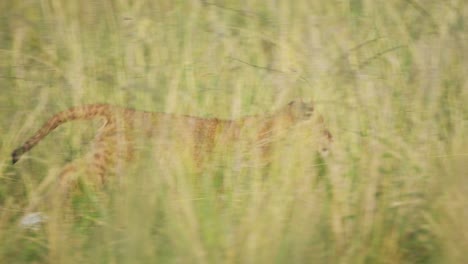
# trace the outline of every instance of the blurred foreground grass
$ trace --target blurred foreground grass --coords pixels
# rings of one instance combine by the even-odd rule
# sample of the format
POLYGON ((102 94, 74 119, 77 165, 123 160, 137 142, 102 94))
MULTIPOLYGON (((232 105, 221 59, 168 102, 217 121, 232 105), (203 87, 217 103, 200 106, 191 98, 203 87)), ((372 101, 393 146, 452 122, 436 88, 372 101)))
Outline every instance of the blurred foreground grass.
POLYGON ((124 1, 65 1, 61 0, 27 1, 2 0, 0 4, 0 219, 0 263, 380 263, 468 263, 468 216, 467 139, 468 5, 462 0, 445 1, 308 1, 124 1), (275 161, 267 170, 253 167, 238 169, 227 161, 196 176, 183 160, 163 158, 157 148, 145 148, 137 160, 116 176, 122 184, 96 192, 83 187, 66 207, 49 199, 43 212, 49 217, 40 230, 23 230, 18 225, 22 211, 43 179, 57 172, 61 166, 86 151, 94 126, 85 121, 65 125, 48 137, 19 164, 10 166, 10 152, 27 138, 54 112, 85 103, 104 102, 146 110, 225 118, 270 112, 294 98, 313 98, 335 138, 332 154, 321 160, 303 139, 290 138, 275 154, 275 161))

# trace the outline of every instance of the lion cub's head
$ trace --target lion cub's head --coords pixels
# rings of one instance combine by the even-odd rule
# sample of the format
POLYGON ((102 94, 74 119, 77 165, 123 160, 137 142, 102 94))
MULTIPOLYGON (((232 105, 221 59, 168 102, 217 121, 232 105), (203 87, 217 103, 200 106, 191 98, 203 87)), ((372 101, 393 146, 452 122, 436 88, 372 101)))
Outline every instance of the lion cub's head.
POLYGON ((305 102, 301 99, 297 99, 292 101, 286 106, 287 115, 288 114, 290 118, 294 121, 301 121, 310 119, 313 115, 314 109, 313 103, 309 102, 305 102))
POLYGON ((323 117, 319 114, 314 112, 315 110, 313 102, 307 102, 300 99, 297 99, 290 102, 282 111, 287 116, 291 123, 303 123, 305 120, 304 124, 308 124, 313 131, 316 131, 317 138, 315 139, 319 145, 319 151, 323 154, 327 154, 331 145, 333 141, 333 136, 327 128, 324 121, 323 117))

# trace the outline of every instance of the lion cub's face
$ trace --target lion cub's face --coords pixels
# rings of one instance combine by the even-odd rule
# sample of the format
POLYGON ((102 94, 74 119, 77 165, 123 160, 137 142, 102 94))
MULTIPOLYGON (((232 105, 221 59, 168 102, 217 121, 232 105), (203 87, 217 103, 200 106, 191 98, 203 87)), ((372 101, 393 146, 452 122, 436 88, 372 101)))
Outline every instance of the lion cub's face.
POLYGON ((315 139, 319 145, 320 152, 323 154, 327 154, 331 145, 333 141, 332 135, 327 128, 324 123, 324 119, 320 114, 314 113, 314 104, 311 102, 306 102, 302 100, 294 100, 289 103, 286 107, 286 112, 288 116, 293 123, 301 123, 304 121, 308 121, 302 123, 307 124, 312 126, 310 128, 318 133, 315 139))
POLYGON ((289 115, 290 115, 292 119, 298 121, 307 120, 311 118, 313 114, 314 110, 314 105, 310 102, 305 102, 302 100, 295 100, 290 102, 287 106, 289 115))

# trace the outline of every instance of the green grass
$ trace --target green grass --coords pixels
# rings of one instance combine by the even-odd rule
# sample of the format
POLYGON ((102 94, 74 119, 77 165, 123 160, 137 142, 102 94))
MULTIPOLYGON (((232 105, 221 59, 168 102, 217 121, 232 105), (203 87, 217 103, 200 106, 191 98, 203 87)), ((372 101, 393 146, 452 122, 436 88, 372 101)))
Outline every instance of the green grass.
POLYGON ((373 1, 360 0, 340 1, 297 0, 293 1, 110 1, 24 1, 2 0, 0 6, 0 263, 468 263, 468 205, 466 172, 468 168, 468 93, 467 71, 468 7, 463 0, 444 2, 415 0, 373 1), (295 132, 275 152, 273 164, 266 168, 250 167, 238 168, 232 160, 216 161, 210 168, 199 174, 192 172, 186 160, 169 158, 156 148, 144 148, 137 159, 114 177, 118 183, 96 192, 84 185, 65 203, 48 195, 40 208, 49 218, 38 231, 21 229, 18 224, 24 209, 43 180, 56 174, 65 163, 85 153, 95 128, 92 122, 82 121, 65 125, 48 137, 15 166, 11 166, 10 153, 54 113, 75 105, 102 102, 140 109, 211 117, 230 118, 271 112, 294 98, 312 98, 325 118, 335 140, 332 153, 324 158, 318 158, 308 139, 295 132))

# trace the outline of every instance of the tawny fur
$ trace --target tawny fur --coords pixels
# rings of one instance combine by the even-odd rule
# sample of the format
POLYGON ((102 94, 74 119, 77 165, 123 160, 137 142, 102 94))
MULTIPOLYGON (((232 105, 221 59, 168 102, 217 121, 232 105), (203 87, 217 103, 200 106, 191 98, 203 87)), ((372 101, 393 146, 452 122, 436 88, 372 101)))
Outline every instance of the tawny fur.
MULTIPOLYGON (((105 104, 97 104, 74 107, 53 116, 30 138, 21 146, 12 152, 12 160, 13 164, 20 160, 21 156, 30 150, 52 131, 60 125, 68 121, 100 118, 104 120, 102 127, 98 130, 93 143, 93 147, 84 162, 89 174, 92 174, 104 181, 109 169, 116 166, 119 162, 131 160, 135 147, 133 143, 135 135, 162 138, 176 134, 186 142, 192 153, 196 163, 200 164, 207 153, 211 152, 213 148, 222 144, 235 141, 242 137, 251 137, 252 143, 258 143, 268 150, 268 142, 276 135, 303 121, 310 120, 315 115, 313 105, 296 99, 270 116, 249 116, 235 120, 223 120, 215 118, 203 118, 162 113, 141 111, 105 104)), ((323 138, 320 151, 326 151, 332 139, 331 133, 325 128, 322 117, 317 116, 318 124, 323 138)), ((76 169, 77 164, 71 163, 64 168, 61 174, 65 174, 76 169)))

